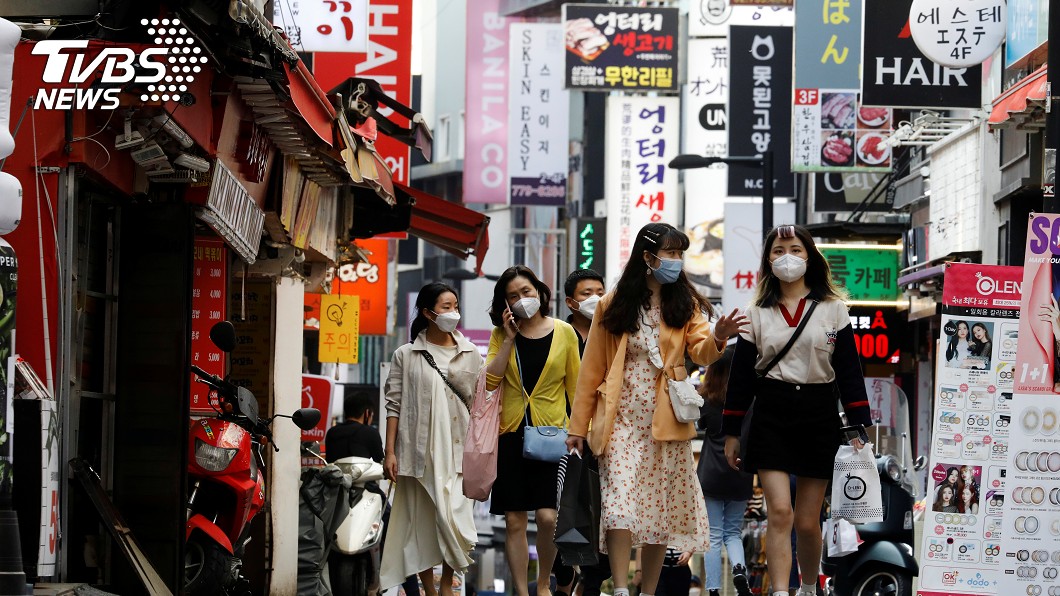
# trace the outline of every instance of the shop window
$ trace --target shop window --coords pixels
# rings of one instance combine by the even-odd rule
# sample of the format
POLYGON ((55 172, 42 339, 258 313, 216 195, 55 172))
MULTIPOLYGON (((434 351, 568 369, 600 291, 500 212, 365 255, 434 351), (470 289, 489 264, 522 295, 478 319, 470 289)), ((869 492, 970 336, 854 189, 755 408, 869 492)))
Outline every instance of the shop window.
POLYGON ((101 195, 85 192, 78 206, 77 235, 78 249, 76 255, 73 295, 74 299, 71 330, 73 349, 74 375, 78 380, 81 394, 88 397, 114 398, 114 345, 113 334, 117 304, 116 254, 115 249, 117 224, 119 209, 116 203, 101 195))

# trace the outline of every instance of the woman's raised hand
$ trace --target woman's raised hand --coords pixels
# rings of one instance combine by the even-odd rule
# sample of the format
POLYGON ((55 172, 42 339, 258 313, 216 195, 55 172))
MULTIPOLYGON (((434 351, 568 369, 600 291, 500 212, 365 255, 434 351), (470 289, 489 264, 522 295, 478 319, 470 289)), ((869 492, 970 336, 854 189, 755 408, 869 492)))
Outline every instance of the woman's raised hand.
POLYGON ((510 308, 506 308, 502 314, 503 326, 507 339, 514 340, 518 332, 518 326, 515 317, 510 308))
POLYGON ((728 316, 723 315, 717 322, 714 329, 715 337, 720 341, 726 341, 738 333, 742 333, 745 331, 744 327, 750 323, 749 319, 744 315, 740 313, 738 309, 734 309, 728 316))

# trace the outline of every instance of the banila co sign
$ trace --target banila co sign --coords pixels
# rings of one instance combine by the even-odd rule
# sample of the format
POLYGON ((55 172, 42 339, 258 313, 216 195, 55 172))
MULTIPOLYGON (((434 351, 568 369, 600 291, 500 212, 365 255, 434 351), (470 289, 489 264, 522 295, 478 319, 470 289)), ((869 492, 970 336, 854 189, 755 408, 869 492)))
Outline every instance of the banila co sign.
POLYGON ((141 19, 156 47, 148 47, 137 52, 128 47, 89 47, 89 40, 46 40, 35 43, 31 54, 46 56, 47 60, 42 76, 42 82, 56 86, 38 90, 33 109, 71 110, 116 109, 120 106, 119 95, 124 87, 132 84, 137 85, 141 102, 178 101, 188 91, 188 87, 203 70, 208 60, 200 46, 178 19, 141 19))

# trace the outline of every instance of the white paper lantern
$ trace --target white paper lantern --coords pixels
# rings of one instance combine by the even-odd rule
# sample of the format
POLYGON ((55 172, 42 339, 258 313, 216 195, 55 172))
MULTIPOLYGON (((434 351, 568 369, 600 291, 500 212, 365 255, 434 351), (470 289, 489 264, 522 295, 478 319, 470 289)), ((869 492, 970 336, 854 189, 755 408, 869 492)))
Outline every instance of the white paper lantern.
POLYGON ((6 158, 14 151, 14 140, 9 128, 11 109, 13 68, 15 49, 21 37, 21 29, 13 23, 4 19, 0 18, 0 159, 6 158))
POLYGON ((4 172, 0 172, 0 235, 8 234, 17 228, 22 214, 22 187, 18 179, 12 175, 4 172))

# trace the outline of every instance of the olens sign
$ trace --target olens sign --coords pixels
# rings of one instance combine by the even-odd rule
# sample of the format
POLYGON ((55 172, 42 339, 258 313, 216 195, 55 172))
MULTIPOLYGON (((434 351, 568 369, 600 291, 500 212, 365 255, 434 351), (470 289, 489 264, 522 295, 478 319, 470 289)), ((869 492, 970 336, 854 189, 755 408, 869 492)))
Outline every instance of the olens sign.
POLYGON ((48 57, 40 80, 48 87, 39 89, 34 100, 34 109, 70 110, 117 109, 120 105, 119 95, 124 88, 136 85, 141 102, 178 101, 207 63, 207 57, 178 19, 142 19, 141 23, 154 38, 155 47, 105 45, 84 40, 44 40, 33 45, 32 54, 48 57))

